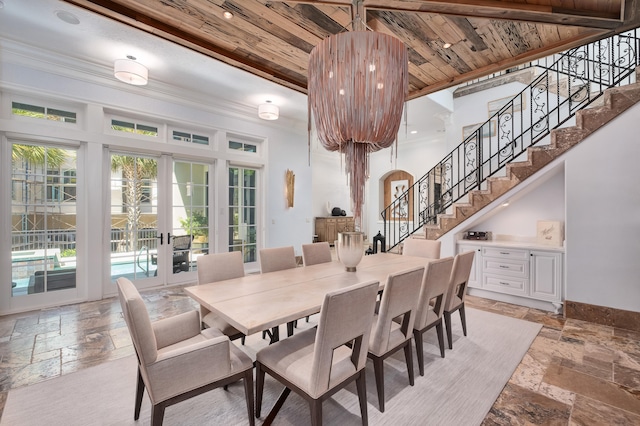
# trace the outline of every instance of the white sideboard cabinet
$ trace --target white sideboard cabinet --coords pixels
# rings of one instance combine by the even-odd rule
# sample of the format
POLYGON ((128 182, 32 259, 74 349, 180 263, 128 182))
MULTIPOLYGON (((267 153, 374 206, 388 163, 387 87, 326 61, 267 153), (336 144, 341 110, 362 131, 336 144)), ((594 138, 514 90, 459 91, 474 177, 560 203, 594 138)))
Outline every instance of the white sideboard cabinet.
POLYGON ((474 263, 469 281, 469 294, 542 309, 552 310, 559 314, 562 307, 563 295, 563 247, 550 247, 525 243, 490 241, 478 241, 460 240, 457 245, 457 252, 475 251, 474 263))

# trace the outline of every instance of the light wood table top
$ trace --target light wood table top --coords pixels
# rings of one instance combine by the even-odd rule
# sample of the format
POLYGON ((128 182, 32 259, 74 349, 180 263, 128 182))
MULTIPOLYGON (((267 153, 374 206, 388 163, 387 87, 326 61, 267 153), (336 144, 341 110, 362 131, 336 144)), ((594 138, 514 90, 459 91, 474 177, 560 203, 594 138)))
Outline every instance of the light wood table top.
POLYGON ((362 282, 377 281, 383 289, 389 274, 420 266, 425 266, 430 259, 386 253, 379 253, 374 255, 364 256, 357 268, 357 272, 346 272, 344 265, 337 261, 262 274, 247 275, 240 278, 184 288, 187 294, 206 308, 215 313, 246 335, 262 331, 319 312, 325 293, 362 282))

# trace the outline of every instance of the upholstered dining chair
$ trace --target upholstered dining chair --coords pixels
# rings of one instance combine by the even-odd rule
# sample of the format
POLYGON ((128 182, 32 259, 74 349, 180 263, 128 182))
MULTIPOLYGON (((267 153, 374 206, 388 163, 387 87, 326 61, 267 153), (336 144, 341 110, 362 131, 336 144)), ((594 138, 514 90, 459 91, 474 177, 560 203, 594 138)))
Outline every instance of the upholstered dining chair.
POLYGON ((467 333, 465 307, 464 303, 467 290, 467 286, 474 258, 475 251, 460 253, 455 256, 449 283, 447 296, 443 313, 445 322, 449 349, 452 349, 452 333, 451 316, 455 311, 459 311, 464 337, 467 333))
POLYGON ((253 414, 253 366, 251 358, 230 342, 229 338, 218 329, 212 328, 201 330, 200 315, 195 310, 172 317, 151 322, 145 303, 133 283, 123 277, 117 279, 118 293, 125 321, 129 330, 138 361, 138 376, 135 402, 134 419, 138 421, 145 387, 151 401, 151 426, 162 426, 165 408, 215 388, 224 386, 244 379, 245 396, 250 425, 254 425, 255 421, 253 414))
MULTIPOLYGON (((293 246, 283 246, 285 247, 269 248, 264 248, 259 251, 259 258, 261 273, 266 273, 295 268, 298 266, 295 257, 295 252, 293 246)), ((263 338, 265 338, 267 334, 269 334, 272 342, 278 339, 278 334, 277 327, 275 327, 270 331, 263 331, 263 338)), ((287 335, 291 337, 296 321, 287 323, 287 335)))
POLYGON ((422 257, 433 259, 439 259, 441 251, 441 241, 437 240, 431 240, 420 238, 408 238, 404 240, 403 245, 402 254, 404 255, 422 257))
POLYGON ((423 337, 424 333, 434 327, 436 327, 436 329, 441 357, 445 358, 445 348, 442 316, 454 259, 451 256, 446 258, 430 261, 426 266, 421 288, 413 331, 420 375, 424 377, 424 366, 423 337))
POLYGON ((302 254, 303 262, 304 266, 308 266, 323 263, 332 262, 331 250, 328 242, 317 242, 319 243, 303 244, 302 247, 302 254))
POLYGON ((293 246, 284 246, 286 247, 268 248, 259 249, 259 258, 261 273, 265 273, 289 269, 297 267, 297 263, 295 257, 295 252, 293 246))
MULTIPOLYGON (((197 272, 198 284, 207 284, 230 279, 243 277, 245 273, 242 252, 237 251, 227 252, 213 253, 202 255, 197 258, 197 272)), ((232 340, 242 337, 242 343, 244 343, 245 335, 217 315, 201 305, 200 309, 203 328, 206 327, 216 328, 220 330, 232 340)))
POLYGON ((383 368, 385 359, 399 350, 404 349, 410 385, 414 386, 413 360, 411 349, 411 340, 418 300, 423 279, 424 266, 389 274, 380 302, 378 312, 374 317, 370 338, 368 356, 373 362, 380 411, 384 413, 385 407, 384 384, 384 373, 383 368))
MULTIPOLYGON (((369 344, 369 337, 379 283, 375 280, 343 288, 326 294, 322 304, 317 328, 308 329, 273 344, 258 351, 256 357, 256 417, 260 417, 264 384, 265 372, 286 386, 275 407, 280 406, 292 390, 307 401, 310 407, 312 425, 322 425, 322 402, 355 379, 363 425, 368 424, 365 376, 366 355, 369 344)), ((273 419, 273 410, 264 421, 268 425, 273 419)))

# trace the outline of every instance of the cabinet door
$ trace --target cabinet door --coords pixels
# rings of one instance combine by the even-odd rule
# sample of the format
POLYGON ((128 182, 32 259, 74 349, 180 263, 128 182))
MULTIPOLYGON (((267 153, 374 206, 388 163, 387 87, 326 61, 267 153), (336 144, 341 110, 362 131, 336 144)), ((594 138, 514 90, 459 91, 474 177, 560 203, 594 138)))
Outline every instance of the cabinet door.
POLYGON ((326 219, 326 235, 327 241, 331 244, 333 244, 337 238, 337 223, 336 219, 326 219))
POLYGON ((562 253, 553 252, 537 251, 531 251, 530 272, 530 296, 537 299, 560 302, 562 298, 561 292, 562 286, 562 253))
POLYGON ((318 237, 318 242, 328 241, 327 238, 326 223, 326 219, 319 217, 315 219, 315 233, 318 237))
POLYGON ((461 253, 470 251, 474 251, 475 253, 468 284, 469 287, 475 287, 479 288, 482 287, 482 283, 480 279, 481 272, 478 268, 482 265, 481 256, 481 248, 475 246, 467 245, 458 245, 458 253, 461 253))

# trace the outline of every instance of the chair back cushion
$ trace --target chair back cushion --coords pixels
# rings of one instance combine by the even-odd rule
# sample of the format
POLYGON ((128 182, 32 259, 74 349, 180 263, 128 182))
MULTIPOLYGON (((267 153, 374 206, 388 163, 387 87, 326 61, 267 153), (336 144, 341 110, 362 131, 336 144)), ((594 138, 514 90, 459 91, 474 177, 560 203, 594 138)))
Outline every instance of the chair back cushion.
POLYGON ((404 240, 403 245, 402 254, 410 256, 423 257, 433 259, 440 259, 441 243, 439 240, 430 240, 419 238, 408 238, 404 240))
POLYGON ((384 289, 378 312, 377 319, 372 326, 369 352, 378 355, 382 355, 399 344, 411 338, 417 305, 425 268, 422 266, 390 274, 384 289), (401 328, 392 320, 402 314, 403 318, 401 328))
POLYGON ((197 264, 198 284, 205 284, 229 279, 238 278, 244 276, 244 266, 242 252, 237 251, 225 252, 202 255, 197 258, 197 264))
POLYGON ((293 246, 285 246, 287 247, 271 248, 267 248, 259 250, 259 256, 261 272, 265 273, 294 268, 297 266, 295 256, 295 252, 293 246))
POLYGON ((365 367, 368 342, 379 284, 377 281, 369 281, 331 292, 326 294, 321 308, 315 340, 314 351, 311 372, 310 389, 312 395, 319 395, 329 389, 334 350, 346 343, 353 343, 351 361, 354 373, 365 367))
POLYGON ((417 311, 414 325, 414 329, 420 330, 436 321, 442 316, 452 269, 454 260, 453 256, 429 262, 426 266, 418 303, 417 311), (433 304, 429 303, 433 300, 433 304))
POLYGON ((118 292, 123 314, 131 336, 133 344, 138 355, 141 365, 149 365, 155 362, 157 358, 157 344, 151 321, 145 304, 134 284, 126 278, 120 276, 117 281, 118 292))
POLYGON ((451 311, 462 304, 467 291, 467 284, 470 275, 475 253, 474 251, 467 251, 469 252, 460 253, 455 256, 450 279, 444 311, 451 311))
POLYGON ((330 246, 328 242, 317 242, 319 243, 306 244, 302 245, 302 250, 303 264, 306 266, 330 262, 332 261, 331 251, 330 246))

